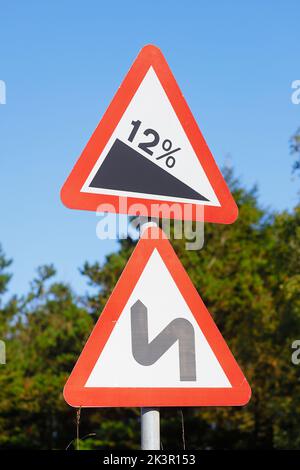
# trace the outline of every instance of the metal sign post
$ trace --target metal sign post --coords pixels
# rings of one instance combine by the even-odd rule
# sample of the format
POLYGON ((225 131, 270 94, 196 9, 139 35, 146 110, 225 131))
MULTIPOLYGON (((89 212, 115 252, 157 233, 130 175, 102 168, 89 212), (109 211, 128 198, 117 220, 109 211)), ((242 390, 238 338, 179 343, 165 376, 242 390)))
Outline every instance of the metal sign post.
MULTIPOLYGON (((152 408, 146 407, 141 409, 141 450, 160 450, 160 413, 159 408, 152 408)), ((140 236, 142 235, 143 231, 150 227, 157 227, 157 223, 153 221, 149 222, 147 217, 140 216, 140 236)))
POLYGON ((159 408, 141 408, 141 450, 160 450, 160 413, 159 408))

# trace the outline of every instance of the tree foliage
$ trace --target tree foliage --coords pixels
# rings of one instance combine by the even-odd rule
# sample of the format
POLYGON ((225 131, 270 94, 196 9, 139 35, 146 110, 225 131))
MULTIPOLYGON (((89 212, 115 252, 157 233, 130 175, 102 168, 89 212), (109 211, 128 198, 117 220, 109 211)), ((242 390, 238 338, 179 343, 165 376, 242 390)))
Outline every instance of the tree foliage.
MULTIPOLYGON (((186 408, 183 411, 187 449, 221 448, 240 449, 249 448, 299 448, 298 417, 300 413, 300 393, 299 368, 291 362, 292 342, 300 337, 300 206, 289 212, 271 214, 258 206, 256 190, 247 191, 229 174, 230 183, 240 211, 238 221, 231 226, 205 224, 205 245, 201 251, 186 251, 185 240, 171 240, 172 244, 250 383, 254 394, 248 406, 241 408, 186 408)), ((79 299, 69 286, 55 280, 55 269, 51 266, 40 267, 27 295, 20 299, 15 297, 0 306, 0 332, 7 345, 7 364, 0 369, 0 448, 65 448, 76 436, 76 413, 64 401, 62 395, 63 386, 96 320, 101 312, 135 245, 132 239, 120 241, 119 251, 106 257, 104 265, 87 263, 80 269, 95 293, 79 299)), ((139 448, 139 409, 103 409, 99 410, 81 410, 80 429, 80 448, 139 448)), ((180 408, 161 409, 162 421, 162 442, 164 449, 182 448, 182 414, 180 408)), ((10 261, 0 251, 0 297, 6 291, 10 276, 10 261)))

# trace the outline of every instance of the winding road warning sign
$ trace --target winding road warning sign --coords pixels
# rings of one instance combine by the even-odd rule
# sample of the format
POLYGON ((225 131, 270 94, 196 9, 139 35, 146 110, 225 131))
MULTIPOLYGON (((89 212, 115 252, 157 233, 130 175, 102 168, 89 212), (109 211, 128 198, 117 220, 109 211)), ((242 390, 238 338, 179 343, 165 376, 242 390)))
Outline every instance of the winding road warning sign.
MULTIPOLYGON (((238 213, 237 207, 189 108, 163 55, 157 47, 149 45, 143 48, 131 68, 63 187, 61 194, 62 201, 70 208, 97 211, 100 204, 111 204, 111 211, 136 215, 136 204, 139 204, 139 215, 156 216, 157 206, 161 205, 161 216, 221 223, 231 223, 236 220, 238 213), (169 211, 175 204, 182 208, 181 213, 169 211), (126 206, 120 203, 121 198, 128 198, 126 206), (184 211, 184 205, 188 205, 192 211, 184 211)), ((105 210, 110 210, 108 205, 105 210)))
POLYGON ((160 229, 152 227, 144 231, 111 296, 91 334, 64 388, 64 397, 71 406, 78 407, 162 406, 197 406, 244 405, 249 401, 251 393, 249 385, 217 327, 166 237, 160 229))

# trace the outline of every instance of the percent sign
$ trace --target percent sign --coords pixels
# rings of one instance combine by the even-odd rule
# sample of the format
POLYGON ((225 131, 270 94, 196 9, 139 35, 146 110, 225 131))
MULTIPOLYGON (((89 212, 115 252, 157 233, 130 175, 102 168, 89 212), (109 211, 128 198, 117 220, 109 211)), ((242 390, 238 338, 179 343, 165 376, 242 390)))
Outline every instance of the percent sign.
MULTIPOLYGON (((156 157, 156 161, 161 159, 166 158, 165 162, 168 168, 173 168, 176 162, 176 158, 172 155, 182 149, 180 147, 173 149, 172 148, 173 145, 170 139, 165 139, 162 144, 162 148, 166 153, 156 157)), ((142 133, 146 136, 152 136, 153 138, 152 140, 145 142, 139 142, 138 147, 151 156, 153 155, 153 151, 149 149, 156 146, 157 146, 160 140, 160 136, 156 130, 148 128, 142 133)), ((133 128, 128 138, 128 142, 133 142, 138 131, 142 123, 140 120, 130 122, 133 128)))
POLYGON ((178 151, 182 149, 179 147, 175 149, 172 149, 172 143, 169 139, 165 139, 162 144, 162 146, 163 150, 167 153, 161 155, 158 157, 156 157, 156 160, 160 160, 161 159, 166 158, 166 162, 165 160, 166 165, 170 168, 173 168, 176 162, 176 160, 173 154, 178 151))

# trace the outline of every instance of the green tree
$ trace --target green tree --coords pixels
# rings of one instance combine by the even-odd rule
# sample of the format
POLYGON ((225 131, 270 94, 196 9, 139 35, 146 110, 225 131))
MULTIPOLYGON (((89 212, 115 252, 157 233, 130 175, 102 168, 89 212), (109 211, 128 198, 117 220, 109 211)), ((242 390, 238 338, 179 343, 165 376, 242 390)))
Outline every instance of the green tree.
MULTIPOLYGON (((241 449, 250 448, 299 448, 298 421, 300 410, 299 368, 291 363, 292 342, 300 337, 300 208, 296 207, 294 211, 272 214, 258 206, 256 190, 247 191, 228 173, 228 180, 239 207, 239 219, 231 226, 206 224, 204 248, 199 251, 186 251, 185 240, 171 240, 172 244, 251 385, 254 394, 248 406, 240 408, 165 408, 161 410, 162 422, 162 442, 164 449, 182 449, 182 411, 184 416, 186 449, 221 448, 241 449)), ((76 437, 76 411, 64 402, 62 394, 63 386, 77 359, 88 336, 91 331, 134 248, 135 241, 129 239, 121 241, 118 252, 108 255, 103 265, 85 263, 81 271, 95 292, 80 300, 68 285, 54 280, 55 272, 53 266, 40 267, 28 294, 22 299, 13 297, 4 304, 3 299, 10 277, 8 271, 11 262, 0 251, 0 332, 7 345, 7 364, 0 369, 0 448, 65 448, 76 437)), ((139 409, 83 409, 80 420, 80 448, 139 448, 139 409)))
POLYGON ((92 320, 85 310, 77 305, 77 300, 69 287, 62 283, 53 283, 48 287, 49 280, 56 274, 53 266, 45 266, 38 269, 38 276, 33 282, 29 294, 23 299, 19 299, 17 312, 11 323, 7 338, 7 363, 0 376, 0 446, 6 447, 56 448, 66 446, 70 437, 75 435, 74 411, 65 405, 62 394, 63 387, 69 372, 72 368, 79 352, 92 327, 92 320))
MULTIPOLYGON (((300 214, 298 208, 291 214, 270 215, 258 207, 256 190, 247 191, 228 173, 228 178, 235 198, 239 206, 239 220, 231 226, 207 224, 205 228, 205 245, 201 251, 185 251, 185 240, 172 240, 172 244, 252 386, 253 396, 249 406, 242 408, 220 408, 184 409, 187 442, 188 448, 290 448, 299 447, 300 443, 297 434, 297 410, 299 413, 299 386, 297 367, 291 364, 291 344, 294 339, 300 338, 299 281, 299 221, 300 214), (289 422, 285 421, 289 414, 289 422)), ((97 305, 103 307, 125 264, 134 247, 133 241, 125 240, 120 243, 120 251, 108 257, 104 266, 86 264, 82 272, 89 278, 89 282, 99 289, 98 293, 87 300, 96 315, 97 305)), ((162 409, 162 441, 165 448, 181 447, 181 414, 179 409, 162 409)))

